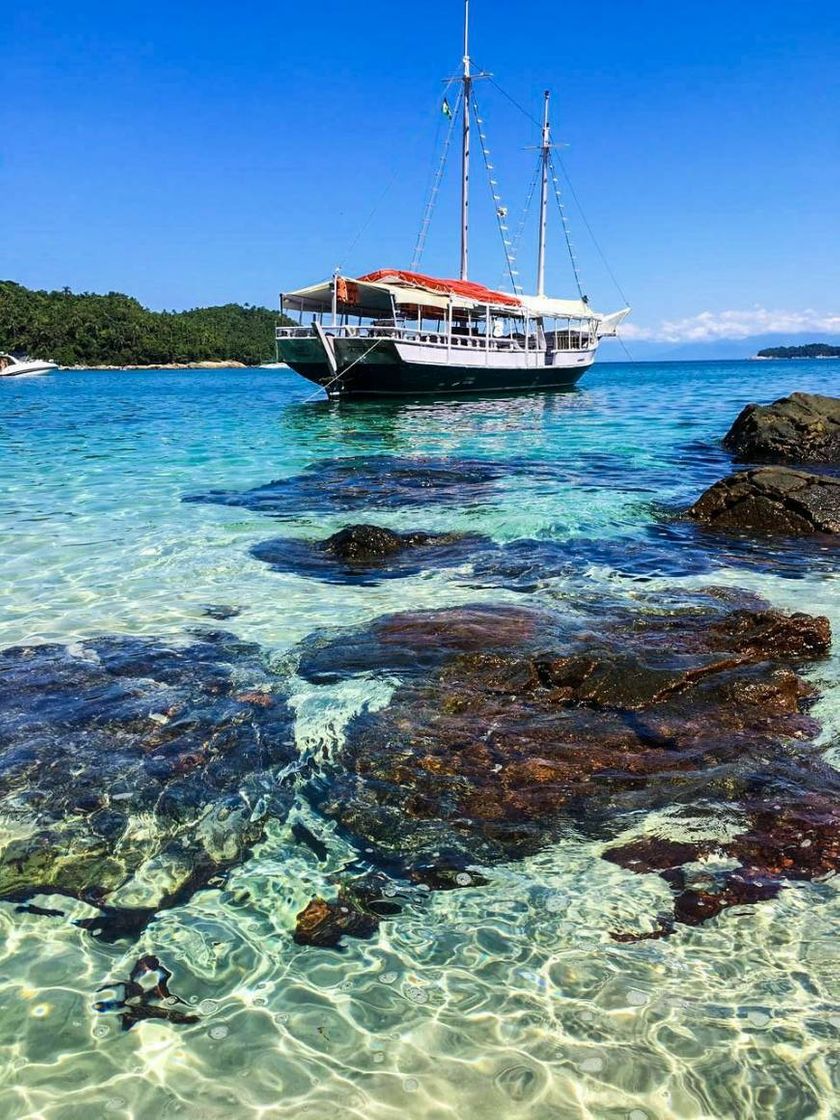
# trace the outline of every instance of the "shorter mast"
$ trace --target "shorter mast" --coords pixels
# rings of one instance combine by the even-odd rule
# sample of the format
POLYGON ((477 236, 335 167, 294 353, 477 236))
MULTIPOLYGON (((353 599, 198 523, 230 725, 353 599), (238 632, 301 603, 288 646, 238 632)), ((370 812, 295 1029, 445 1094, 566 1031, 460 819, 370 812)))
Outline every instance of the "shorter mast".
POLYGON ((542 177, 539 229, 539 236, 537 288, 537 294, 540 298, 545 296, 545 265, 547 234, 548 191, 551 147, 551 139, 549 119, 550 91, 545 91, 545 102, 541 149, 542 177))
POLYGON ((465 20, 463 70, 463 136, 462 169, 461 220, 461 245, 460 278, 463 281, 468 279, 469 264, 469 209, 471 125, 471 106, 472 86, 471 63, 469 52, 469 10, 470 0, 465 0, 465 20))

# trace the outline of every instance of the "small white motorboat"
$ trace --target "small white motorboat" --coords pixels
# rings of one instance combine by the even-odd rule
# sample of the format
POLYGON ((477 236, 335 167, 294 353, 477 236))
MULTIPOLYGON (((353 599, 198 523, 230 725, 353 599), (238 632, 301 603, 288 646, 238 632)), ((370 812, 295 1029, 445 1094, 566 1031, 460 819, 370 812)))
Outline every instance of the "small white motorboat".
POLYGON ((0 353, 0 377, 10 377, 45 373, 58 368, 57 363, 46 360, 34 360, 26 357, 16 358, 6 353, 0 353))

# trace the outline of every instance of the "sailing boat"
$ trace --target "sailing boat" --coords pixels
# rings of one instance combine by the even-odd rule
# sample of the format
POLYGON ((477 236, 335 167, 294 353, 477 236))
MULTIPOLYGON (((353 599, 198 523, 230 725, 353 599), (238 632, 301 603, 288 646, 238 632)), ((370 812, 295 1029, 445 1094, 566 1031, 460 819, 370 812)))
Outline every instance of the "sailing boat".
POLYGON ((324 388, 330 397, 358 397, 552 390, 572 387, 594 362, 601 338, 615 335, 629 308, 605 316, 594 311, 583 294, 577 299, 553 299, 544 294, 549 186, 552 146, 547 92, 540 149, 541 185, 536 296, 493 290, 469 279, 469 240, 471 132, 476 109, 473 94, 474 75, 469 47, 469 0, 465 0, 464 57, 459 104, 462 108, 462 154, 460 278, 440 280, 409 269, 382 269, 351 279, 337 271, 329 280, 281 295, 280 313, 298 312, 298 325, 276 328, 277 357, 307 379, 324 388))

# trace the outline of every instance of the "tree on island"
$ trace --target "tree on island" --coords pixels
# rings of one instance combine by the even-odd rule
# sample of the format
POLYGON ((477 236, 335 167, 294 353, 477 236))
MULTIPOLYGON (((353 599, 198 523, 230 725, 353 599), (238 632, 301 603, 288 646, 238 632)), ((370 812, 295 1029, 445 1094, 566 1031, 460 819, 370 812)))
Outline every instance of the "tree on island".
POLYGON ((287 319, 266 308, 234 304, 175 312, 151 312, 135 299, 114 291, 104 295, 88 293, 74 294, 68 287, 58 291, 35 291, 10 281, 0 281, 0 349, 47 357, 63 365, 160 365, 206 361, 239 361, 251 366, 274 359, 274 327, 287 319))
POLYGON ((799 346, 783 346, 764 349, 758 352, 758 358, 796 359, 801 358, 840 358, 840 347, 821 343, 813 343, 799 346))

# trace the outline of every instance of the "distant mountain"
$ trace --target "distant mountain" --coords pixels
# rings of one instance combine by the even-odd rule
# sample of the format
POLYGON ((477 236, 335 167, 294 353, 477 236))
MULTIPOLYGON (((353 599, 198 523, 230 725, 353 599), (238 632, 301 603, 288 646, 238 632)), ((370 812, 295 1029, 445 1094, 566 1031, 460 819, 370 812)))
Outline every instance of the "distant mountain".
MULTIPOLYGON (((829 334, 816 337, 781 333, 769 333, 741 339, 719 339, 703 342, 689 342, 678 344, 670 342, 638 341, 627 341, 626 345, 633 359, 639 361, 717 361, 749 359, 756 356, 759 351, 771 348, 801 345, 805 343, 822 343, 832 346, 840 346, 840 335, 829 334)), ((615 342, 603 345, 599 355, 601 361, 627 361, 627 357, 621 345, 615 342)))

